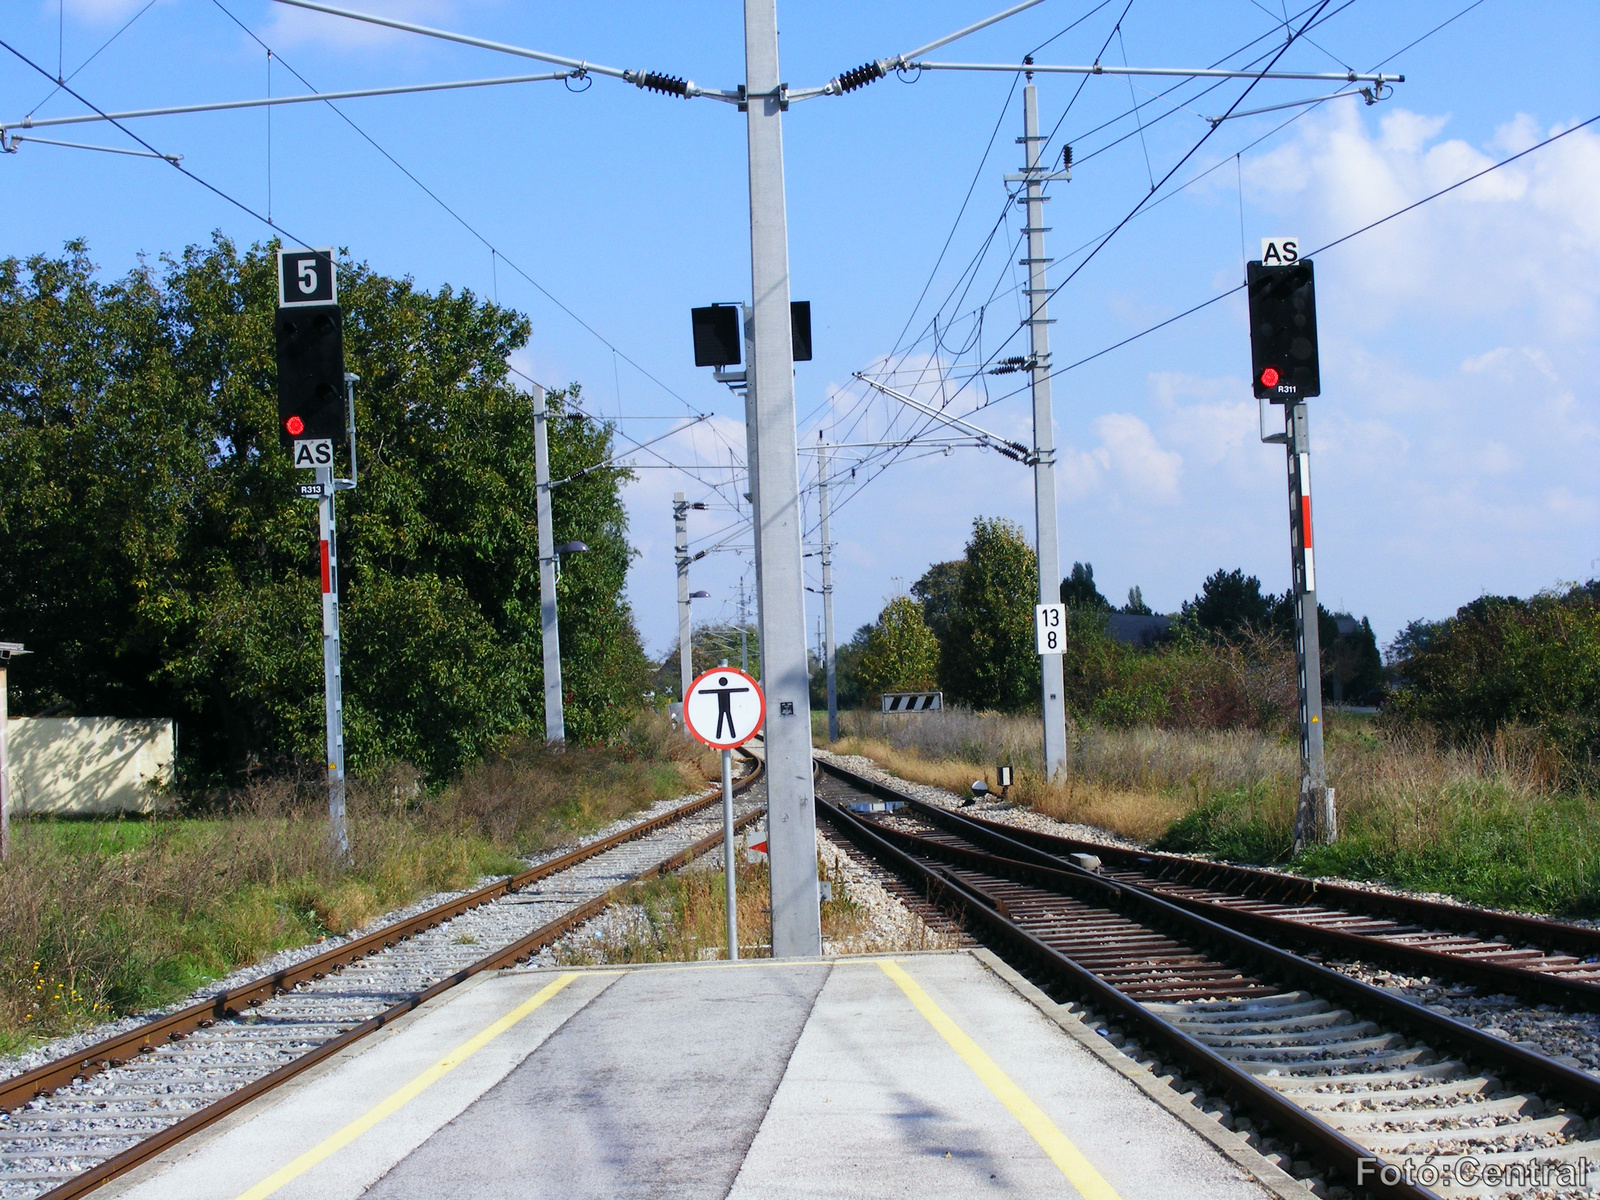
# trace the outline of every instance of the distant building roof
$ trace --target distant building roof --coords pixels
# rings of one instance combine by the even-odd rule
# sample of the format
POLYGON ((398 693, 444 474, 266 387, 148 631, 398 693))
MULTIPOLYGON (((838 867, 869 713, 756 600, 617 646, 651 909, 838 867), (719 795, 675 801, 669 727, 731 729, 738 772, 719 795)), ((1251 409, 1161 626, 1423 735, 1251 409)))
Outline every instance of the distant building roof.
POLYGON ((1112 613, 1106 616, 1106 630, 1109 636, 1118 641, 1148 649, 1169 634, 1173 619, 1165 616, 1112 613))

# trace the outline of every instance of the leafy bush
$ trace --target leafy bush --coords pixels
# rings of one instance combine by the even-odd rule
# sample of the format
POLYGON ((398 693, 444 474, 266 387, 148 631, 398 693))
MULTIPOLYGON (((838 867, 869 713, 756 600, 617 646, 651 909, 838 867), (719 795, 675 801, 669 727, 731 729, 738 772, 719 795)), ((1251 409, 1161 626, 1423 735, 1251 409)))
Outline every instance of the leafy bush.
POLYGON ((1538 729, 1568 758, 1568 768, 1592 776, 1600 740, 1600 610, 1592 585, 1561 594, 1545 593, 1526 600, 1509 597, 1483 597, 1459 609, 1455 616, 1430 628, 1409 643, 1410 653, 1395 666, 1404 682, 1392 706, 1399 719, 1428 724, 1459 743, 1471 743, 1518 724, 1538 729))
POLYGON ((1106 633, 1103 614, 1081 608, 1070 612, 1067 651, 1063 657, 1067 703, 1077 718, 1119 728, 1146 725, 1182 729, 1280 729, 1293 720, 1296 709, 1295 670, 1292 652, 1272 635, 1245 632, 1232 642, 1215 642, 1192 633, 1148 651, 1116 641, 1106 633))

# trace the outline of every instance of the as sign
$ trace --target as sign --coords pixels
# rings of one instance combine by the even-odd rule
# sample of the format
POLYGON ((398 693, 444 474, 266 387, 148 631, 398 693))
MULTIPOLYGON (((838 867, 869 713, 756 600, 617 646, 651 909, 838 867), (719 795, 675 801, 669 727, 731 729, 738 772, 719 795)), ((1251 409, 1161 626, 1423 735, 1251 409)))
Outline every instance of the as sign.
POLYGON ((293 465, 297 468, 314 468, 331 466, 333 462, 333 442, 327 438, 315 440, 296 440, 293 445, 293 465))
POLYGON ((336 280, 332 248, 284 250, 278 251, 279 271, 279 307, 320 304, 331 304, 337 301, 336 280))
POLYGON ((1042 655, 1064 653, 1065 643, 1066 607, 1062 604, 1042 604, 1035 607, 1037 652, 1042 655))
POLYGON ((1263 266, 1289 266, 1299 261, 1300 257, 1297 237, 1284 237, 1262 238, 1261 262, 1263 266))

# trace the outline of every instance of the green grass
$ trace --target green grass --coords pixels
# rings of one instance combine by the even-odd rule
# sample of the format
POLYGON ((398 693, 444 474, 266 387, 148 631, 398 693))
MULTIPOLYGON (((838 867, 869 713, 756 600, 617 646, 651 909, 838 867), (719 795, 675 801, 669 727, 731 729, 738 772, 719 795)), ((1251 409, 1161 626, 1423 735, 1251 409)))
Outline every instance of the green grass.
POLYGON ((404 770, 351 784, 349 799, 350 856, 342 862, 331 856, 321 792, 283 781, 248 788, 203 815, 112 820, 20 820, 13 823, 13 854, 0 869, 0 1055, 96 1021, 172 1003, 194 989, 284 949, 349 931, 432 892, 459 889, 522 869, 521 856, 566 842, 657 801, 704 787, 704 766, 679 738, 645 728, 620 747, 551 753, 542 745, 514 746, 434 796, 422 793, 404 770))
POLYGON ((954 786, 937 768, 981 769, 998 755, 1017 766, 1019 783, 1013 792, 1048 816, 1089 823, 1174 851, 1443 893, 1474 903, 1566 916, 1600 917, 1600 787, 1571 772, 1550 737, 1536 728, 1506 728, 1476 743, 1445 742, 1424 728, 1366 714, 1330 713, 1326 733, 1327 770, 1338 795, 1340 841, 1292 856, 1291 837, 1298 772, 1298 746, 1290 731, 1118 728, 1077 722, 1070 728, 1066 777, 1052 782, 1041 779, 1037 718, 950 710, 884 722, 848 713, 847 728, 869 735, 851 744, 891 769, 920 773, 921 781, 954 786))
POLYGON ((1553 793, 1530 800, 1488 780, 1455 783, 1410 805, 1353 807, 1344 813, 1338 842, 1309 848, 1298 856, 1291 855, 1292 800, 1263 786, 1213 797, 1173 824, 1155 844, 1158 849, 1205 854, 1233 862, 1284 866, 1299 873, 1381 882, 1409 889, 1442 893, 1482 905, 1566 916, 1600 916, 1600 800, 1588 794, 1553 793))

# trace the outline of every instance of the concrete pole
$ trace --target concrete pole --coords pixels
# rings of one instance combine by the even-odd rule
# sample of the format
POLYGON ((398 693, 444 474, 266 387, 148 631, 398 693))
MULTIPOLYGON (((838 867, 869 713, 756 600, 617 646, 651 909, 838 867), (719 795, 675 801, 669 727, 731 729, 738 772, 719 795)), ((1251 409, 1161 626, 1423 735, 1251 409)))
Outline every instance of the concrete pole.
MULTIPOLYGON (((1024 91, 1025 196, 1019 201, 1026 209, 1027 256, 1021 261, 1028 269, 1030 352, 1034 426, 1034 468, 1039 600, 1041 604, 1060 604, 1060 568, 1055 477, 1055 458, 1050 370, 1047 265, 1051 261, 1045 254, 1042 174, 1047 173, 1039 158, 1046 138, 1039 133, 1036 86, 1029 80, 1024 91)), ((1056 778, 1065 767, 1066 749, 1063 664, 1061 654, 1041 655, 1044 763, 1049 777, 1056 778)))
POLYGON ((316 467, 316 480, 322 484, 323 493, 319 500, 320 550, 325 681, 325 712, 327 779, 330 831, 330 840, 337 857, 344 860, 349 850, 345 796, 345 750, 343 741, 340 630, 338 602, 338 560, 332 466, 316 467))
POLYGON ((748 635, 748 620, 744 581, 742 576, 739 583, 740 646, 741 644, 741 668, 747 675, 749 672, 748 635))
MULTIPOLYGON (((675 557, 676 561, 680 644, 680 704, 686 704, 688 690, 693 678, 691 605, 688 574, 690 561, 687 549, 686 515, 689 507, 684 492, 674 494, 675 557)), ((686 734, 688 729, 685 709, 684 727, 686 734)))
POLYGON ((829 741, 836 742, 839 736, 838 725, 836 675, 836 647, 833 600, 832 563, 832 546, 830 534, 830 455, 826 444, 819 447, 819 501, 824 632, 823 649, 829 741))
POLYGON ((546 743, 564 747, 564 702, 559 639, 557 595, 557 565, 553 535, 552 493, 548 447, 548 414, 545 389, 539 383, 532 386, 532 401, 535 426, 537 551, 539 564, 546 743))
POLYGON ((773 958, 821 955, 821 945, 804 608, 804 591, 781 119, 783 107, 775 0, 744 0, 754 342, 755 430, 752 470, 756 500, 762 671, 767 700, 765 731, 773 958))
POLYGON ((1289 438, 1286 445, 1290 512, 1290 521, 1302 774, 1293 838, 1296 852, 1317 839, 1330 843, 1337 839, 1335 789, 1328 786, 1324 756, 1320 669, 1320 632, 1314 561, 1309 460, 1310 444, 1306 405, 1300 400, 1289 403, 1286 422, 1289 438))
MULTIPOLYGON (((745 343, 745 393, 748 497, 750 501, 755 575, 756 623, 759 645, 765 647, 762 599, 762 548, 759 533, 761 526, 761 512, 758 487, 758 447, 756 411, 757 400, 755 323, 753 308, 741 305, 745 343)), ((765 679, 758 670, 757 679, 765 679)), ((764 655, 760 665, 764 665, 764 655)))

